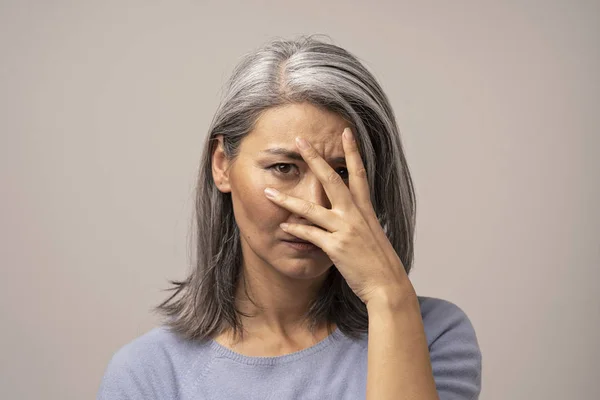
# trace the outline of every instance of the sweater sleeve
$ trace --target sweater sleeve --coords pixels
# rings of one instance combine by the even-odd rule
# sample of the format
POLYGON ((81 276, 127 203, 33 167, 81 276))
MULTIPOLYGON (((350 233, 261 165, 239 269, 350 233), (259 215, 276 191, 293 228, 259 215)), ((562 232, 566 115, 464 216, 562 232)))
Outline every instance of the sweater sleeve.
POLYGON ((427 298, 421 304, 422 312, 428 338, 430 355, 434 378, 440 400, 477 400, 481 391, 482 357, 474 327, 464 311, 451 302, 439 299, 427 298))
POLYGON ((122 347, 114 354, 107 367, 97 393, 97 400, 161 400, 177 398, 176 381, 170 360, 166 353, 158 346, 146 343, 141 344, 139 340, 122 347))

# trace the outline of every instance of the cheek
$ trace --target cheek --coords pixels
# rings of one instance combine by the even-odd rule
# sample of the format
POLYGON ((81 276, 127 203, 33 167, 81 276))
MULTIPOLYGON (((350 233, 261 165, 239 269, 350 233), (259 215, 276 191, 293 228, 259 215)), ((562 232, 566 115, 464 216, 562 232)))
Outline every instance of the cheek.
MULTIPOLYGON (((236 185, 235 192, 232 192, 236 217, 250 223, 253 227, 248 226, 249 229, 256 228, 258 234, 278 228, 279 223, 287 219, 290 212, 270 201, 263 192, 265 188, 274 186, 267 177, 261 176, 261 172, 253 175, 248 176, 236 185)), ((243 223, 240 220, 238 224, 243 223)))

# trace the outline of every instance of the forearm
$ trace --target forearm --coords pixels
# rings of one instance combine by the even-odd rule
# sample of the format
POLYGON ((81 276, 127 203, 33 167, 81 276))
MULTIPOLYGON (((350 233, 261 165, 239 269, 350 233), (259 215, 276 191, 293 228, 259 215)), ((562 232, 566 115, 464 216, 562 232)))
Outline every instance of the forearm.
POLYGON ((411 293, 404 301, 399 301, 393 297, 385 295, 369 301, 367 305, 369 320, 367 390, 366 400, 439 400, 437 393, 430 360, 428 347, 417 297, 411 293))

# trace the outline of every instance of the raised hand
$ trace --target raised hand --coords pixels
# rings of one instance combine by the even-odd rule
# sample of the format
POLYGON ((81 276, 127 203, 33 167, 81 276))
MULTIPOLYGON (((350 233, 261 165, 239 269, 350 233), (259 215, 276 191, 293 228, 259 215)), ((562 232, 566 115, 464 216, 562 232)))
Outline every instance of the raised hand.
POLYGON ((318 246, 328 255, 355 294, 366 304, 375 297, 397 295, 401 298, 413 294, 413 289, 401 261, 385 234, 378 220, 371 201, 367 175, 357 145, 349 127, 341 134, 349 177, 349 188, 337 173, 304 138, 296 138, 296 144, 303 158, 322 184, 332 206, 331 210, 270 188, 265 189, 266 196, 277 205, 305 218, 318 226, 311 226, 303 224, 280 224, 281 228, 288 233, 318 246))

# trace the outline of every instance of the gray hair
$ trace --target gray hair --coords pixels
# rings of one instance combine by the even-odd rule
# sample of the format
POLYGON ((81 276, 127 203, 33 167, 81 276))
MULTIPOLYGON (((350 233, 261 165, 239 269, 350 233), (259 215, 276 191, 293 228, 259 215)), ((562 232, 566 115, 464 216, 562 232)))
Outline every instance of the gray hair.
MULTIPOLYGON (((155 309, 168 318, 166 323, 174 331, 191 340, 206 340, 228 327, 244 336, 240 315, 250 317, 236 308, 236 289, 240 283, 246 284, 241 270, 242 260, 239 229, 234 218, 231 194, 218 191, 212 177, 212 157, 218 135, 222 135, 225 155, 232 160, 238 155, 240 143, 252 130, 257 120, 265 110, 286 104, 307 102, 337 113, 351 124, 367 172, 373 206, 382 227, 408 274, 413 262, 413 246, 416 211, 415 193, 394 114, 387 97, 373 75, 362 65, 358 58, 342 48, 318 39, 315 34, 292 40, 275 38, 244 57, 236 67, 224 88, 222 99, 209 128, 201 160, 196 191, 195 218, 197 235, 195 264, 187 279, 170 281, 172 294, 155 309)), ((312 329, 324 321, 336 324, 340 331, 352 337, 358 337, 368 331, 368 318, 366 306, 352 291, 334 264, 306 315, 312 329)))

